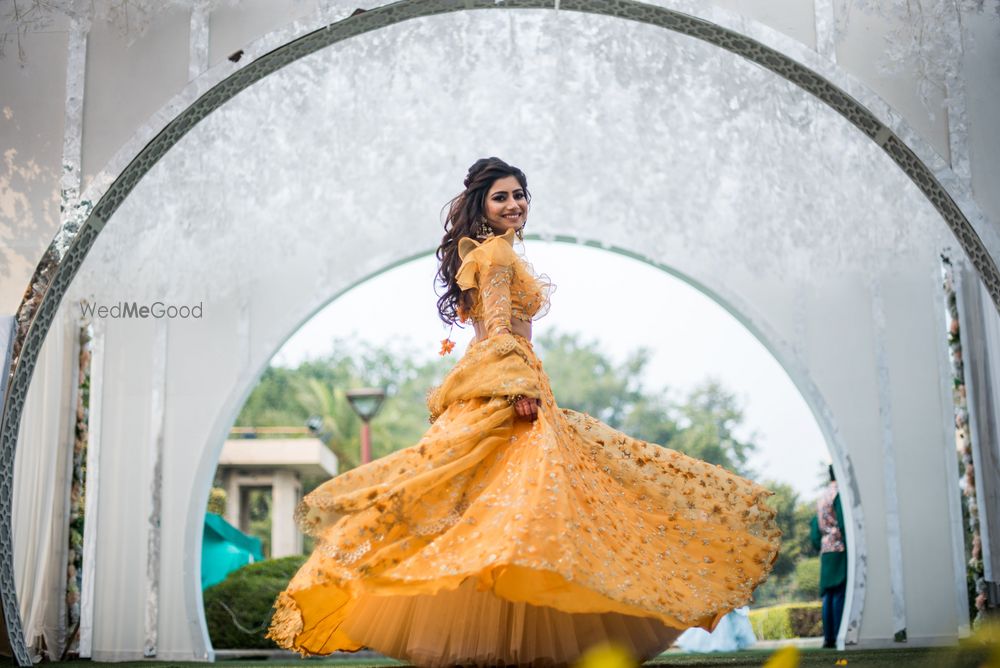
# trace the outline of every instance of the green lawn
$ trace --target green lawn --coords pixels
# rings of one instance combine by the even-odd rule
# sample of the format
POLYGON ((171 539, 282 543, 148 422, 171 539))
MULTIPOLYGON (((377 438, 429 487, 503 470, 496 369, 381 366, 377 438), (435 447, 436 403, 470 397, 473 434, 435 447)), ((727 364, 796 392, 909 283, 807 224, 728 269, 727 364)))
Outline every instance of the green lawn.
MULTIPOLYGON (((901 666, 923 668, 978 668, 983 665, 989 655, 984 649, 935 648, 894 648, 874 650, 850 650, 843 652, 815 649, 801 650, 801 668, 833 667, 838 659, 847 659, 847 668, 887 668, 901 666)), ((699 654, 685 654, 665 656, 646 663, 645 666, 695 666, 703 668, 716 667, 742 667, 761 666, 773 652, 760 650, 748 650, 737 653, 699 654)))
MULTIPOLYGON (((876 650, 851 650, 844 652, 825 650, 801 650, 801 668, 833 667, 838 659, 847 659, 847 668, 893 668, 899 666, 925 668, 975 668, 986 667, 987 651, 981 648, 895 648, 876 650)), ((750 650, 736 653, 694 654, 669 654, 646 663, 646 666, 676 666, 710 668, 719 667, 742 667, 761 666, 772 653, 771 651, 750 650)), ((406 665, 389 660, 359 659, 322 659, 267 661, 218 661, 219 668, 271 668, 331 665, 347 668, 401 666, 406 665)), ((51 666, 76 666, 84 668, 106 665, 113 668, 165 668, 174 666, 188 668, 205 668, 205 663, 176 663, 148 661, 144 662, 103 664, 86 661, 47 664, 51 666)), ((1000 668, 1000 664, 994 663, 987 668, 1000 668)))

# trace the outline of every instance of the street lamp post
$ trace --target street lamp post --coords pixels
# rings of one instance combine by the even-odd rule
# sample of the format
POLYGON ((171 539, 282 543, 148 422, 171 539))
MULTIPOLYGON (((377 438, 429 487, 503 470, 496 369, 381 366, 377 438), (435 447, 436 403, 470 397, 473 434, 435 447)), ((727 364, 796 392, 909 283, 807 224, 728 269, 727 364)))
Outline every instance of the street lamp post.
POLYGON ((380 388, 359 388, 361 389, 350 390, 345 393, 352 408, 362 420, 361 443, 361 465, 371 462, 371 443, 370 422, 379 410, 385 397, 385 391, 380 388))

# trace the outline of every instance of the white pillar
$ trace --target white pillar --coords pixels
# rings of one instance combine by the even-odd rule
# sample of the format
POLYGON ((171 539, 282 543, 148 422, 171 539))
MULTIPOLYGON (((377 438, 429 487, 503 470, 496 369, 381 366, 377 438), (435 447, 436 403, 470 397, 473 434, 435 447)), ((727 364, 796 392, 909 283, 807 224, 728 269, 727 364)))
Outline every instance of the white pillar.
POLYGON ((271 558, 302 554, 302 534, 298 531, 293 518, 293 514, 300 495, 300 484, 297 476, 293 471, 279 470, 274 473, 272 492, 271 516, 272 520, 271 531, 271 558))
POLYGON ((222 482, 222 486, 226 493, 226 498, 224 518, 231 525, 238 528, 241 509, 240 506, 241 502, 239 485, 234 470, 227 469, 221 474, 222 482))

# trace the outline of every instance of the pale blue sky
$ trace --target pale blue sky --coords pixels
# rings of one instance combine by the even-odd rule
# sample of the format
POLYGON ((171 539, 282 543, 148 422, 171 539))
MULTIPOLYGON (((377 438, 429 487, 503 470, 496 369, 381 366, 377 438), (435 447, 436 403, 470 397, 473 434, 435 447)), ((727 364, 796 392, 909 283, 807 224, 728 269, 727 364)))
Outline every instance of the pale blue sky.
MULTIPOLYGON (((653 352, 645 381, 648 389, 669 386, 679 393, 711 376, 717 379, 743 401, 747 430, 756 432, 760 449, 750 464, 765 477, 791 483, 805 499, 814 497, 819 464, 830 460, 822 435, 807 405, 775 358, 727 311, 688 284, 652 266, 612 252, 575 245, 528 240, 524 254, 538 272, 546 273, 556 286, 550 313, 535 323, 536 335, 550 328, 582 332, 585 338, 598 340, 612 358, 620 362, 631 351, 643 345, 653 352), (649 308, 648 293, 656 293, 658 302, 672 304, 669 310, 649 308)), ((333 301, 289 340, 273 360, 276 365, 294 365, 303 359, 328 353, 332 338, 358 335, 373 343, 400 343, 434 357, 447 331, 438 319, 432 281, 437 262, 429 256, 382 273, 333 301), (391 305, 391 308, 371 308, 372 304, 391 305)), ((455 329, 452 339, 457 341, 455 360, 471 337, 471 331, 455 329)))

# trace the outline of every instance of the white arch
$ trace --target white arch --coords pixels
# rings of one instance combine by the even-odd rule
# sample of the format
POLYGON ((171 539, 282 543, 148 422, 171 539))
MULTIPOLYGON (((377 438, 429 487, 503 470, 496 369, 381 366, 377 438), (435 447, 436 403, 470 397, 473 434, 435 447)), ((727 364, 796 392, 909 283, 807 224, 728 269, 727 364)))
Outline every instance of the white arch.
MULTIPOLYGON (((856 642, 864 603, 867 552, 864 534, 864 517, 851 459, 831 409, 804 362, 779 334, 769 328, 759 311, 721 283, 710 286, 672 267, 655 262, 643 256, 638 250, 603 246, 597 240, 558 238, 564 243, 595 247, 626 256, 654 267, 684 282, 706 296, 729 313, 759 341, 778 362, 801 394, 817 422, 833 460, 838 479, 843 481, 841 489, 848 543, 851 547, 848 574, 849 587, 845 604, 845 623, 842 627, 842 637, 849 642, 856 642)), ((205 623, 200 576, 201 523, 224 441, 241 408, 275 355, 289 338, 319 312, 346 293, 386 271, 432 253, 432 249, 396 261, 337 292, 309 309, 308 315, 290 327, 281 340, 242 386, 235 387, 223 404, 227 407, 217 415, 201 449, 202 455, 197 465, 188 515, 185 556, 187 618, 201 623, 201 641, 205 643, 205 655, 212 656, 211 645, 205 623)))

